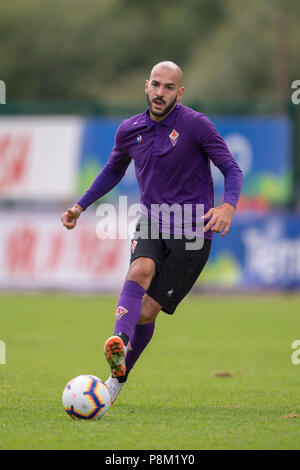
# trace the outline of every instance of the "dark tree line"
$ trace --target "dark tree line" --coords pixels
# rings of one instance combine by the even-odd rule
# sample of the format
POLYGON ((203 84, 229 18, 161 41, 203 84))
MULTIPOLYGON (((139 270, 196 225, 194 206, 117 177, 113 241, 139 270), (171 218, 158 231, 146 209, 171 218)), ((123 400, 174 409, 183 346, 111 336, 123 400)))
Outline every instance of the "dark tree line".
POLYGON ((300 45, 300 11, 297 0, 244 0, 185 0, 160 1, 128 0, 13 0, 1 3, 0 20, 0 79, 5 80, 9 97, 16 99, 40 99, 91 100, 104 103, 144 103, 144 83, 153 64, 161 60, 174 60, 184 69, 184 83, 186 87, 186 101, 212 100, 269 99, 288 96, 291 80, 300 79, 299 49, 300 45))

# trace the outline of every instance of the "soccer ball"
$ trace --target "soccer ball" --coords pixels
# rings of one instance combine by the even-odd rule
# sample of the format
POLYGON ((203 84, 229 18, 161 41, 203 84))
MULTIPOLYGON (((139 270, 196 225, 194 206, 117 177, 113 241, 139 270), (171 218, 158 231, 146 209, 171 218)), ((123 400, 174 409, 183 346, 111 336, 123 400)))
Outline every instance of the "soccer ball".
POLYGON ((68 382, 63 391, 62 400, 65 411, 74 419, 85 419, 98 420, 105 414, 111 405, 111 400, 108 388, 104 382, 96 376, 90 375, 81 375, 74 378, 68 382))

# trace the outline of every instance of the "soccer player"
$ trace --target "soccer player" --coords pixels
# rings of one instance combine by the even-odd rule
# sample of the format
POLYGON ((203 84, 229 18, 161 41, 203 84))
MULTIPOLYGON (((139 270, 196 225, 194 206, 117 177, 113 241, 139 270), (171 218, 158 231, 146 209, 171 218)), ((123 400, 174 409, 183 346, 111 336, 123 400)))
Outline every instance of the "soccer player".
MULTIPOLYGON (((148 106, 146 111, 122 122, 115 135, 115 143, 108 161, 91 186, 75 205, 62 214, 61 220, 66 229, 73 229, 82 211, 117 185, 124 175, 129 164, 133 159, 140 189, 142 206, 146 212, 138 221, 135 234, 131 244, 130 266, 117 305, 114 333, 105 343, 104 352, 111 370, 110 376, 106 382, 113 402, 127 380, 128 374, 152 338, 156 318, 160 311, 173 314, 177 306, 190 290, 207 262, 214 232, 219 233, 222 237, 228 233, 239 197, 242 183, 242 173, 226 144, 210 120, 205 115, 179 103, 184 93, 181 68, 172 62, 164 61, 154 66, 146 83, 145 90, 148 106), (163 204, 179 206, 184 211, 185 204, 192 206, 192 216, 190 220, 190 231, 197 223, 194 209, 200 204, 205 208, 202 222, 207 221, 202 233, 202 244, 192 247, 186 243, 194 232, 187 233, 181 219, 174 217, 168 229, 169 238, 165 237, 163 224, 153 213, 152 207, 163 204), (210 160, 218 167, 224 176, 224 196, 222 205, 214 207, 213 183, 210 166, 210 160), (141 236, 145 228, 152 228, 154 223, 158 229, 155 237, 141 236)), ((199 239, 198 231, 194 241, 199 239)))

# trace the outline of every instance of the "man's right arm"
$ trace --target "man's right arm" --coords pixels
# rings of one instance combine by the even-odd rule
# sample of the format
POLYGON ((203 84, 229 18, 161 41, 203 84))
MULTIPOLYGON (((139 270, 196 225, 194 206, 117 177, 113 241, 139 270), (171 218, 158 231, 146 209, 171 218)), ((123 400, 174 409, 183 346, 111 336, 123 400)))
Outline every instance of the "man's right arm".
POLYGON ((96 178, 88 190, 84 194, 76 203, 81 206, 84 211, 94 202, 102 197, 115 187, 120 181, 123 177, 126 171, 127 167, 122 170, 122 172, 120 168, 118 172, 118 170, 111 166, 109 162, 108 162, 103 169, 96 178))
POLYGON ((73 207, 68 209, 63 213, 61 217, 61 221, 65 227, 69 230, 73 229, 76 225, 78 219, 82 211, 83 210, 81 206, 76 203, 73 207))
POLYGON ((71 229, 75 227, 77 220, 82 212, 94 202, 106 194, 118 184, 123 177, 130 163, 131 158, 124 149, 124 142, 122 128, 122 123, 118 129, 115 136, 115 143, 110 156, 109 160, 103 169, 96 178, 90 187, 71 209, 69 209, 61 215, 61 220, 63 224, 67 229, 71 229))

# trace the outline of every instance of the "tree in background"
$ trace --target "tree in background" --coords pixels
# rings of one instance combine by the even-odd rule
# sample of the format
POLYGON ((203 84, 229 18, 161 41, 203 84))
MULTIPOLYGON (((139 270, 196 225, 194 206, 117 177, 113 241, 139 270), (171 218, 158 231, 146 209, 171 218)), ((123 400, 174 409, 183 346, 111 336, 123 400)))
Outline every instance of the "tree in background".
POLYGON ((300 64, 298 58, 300 39, 300 11, 295 0, 264 1, 250 0, 243 2, 236 0, 188 0, 184 2, 177 0, 170 2, 135 0, 62 0, 58 1, 42 0, 12 0, 1 5, 0 26, 0 49, 1 79, 7 83, 9 97, 17 99, 34 99, 90 100, 110 105, 118 104, 144 106, 144 83, 153 64, 161 60, 174 60, 184 69, 184 81, 186 88, 185 103, 191 102, 274 99, 288 96, 291 79, 300 78, 300 64))

